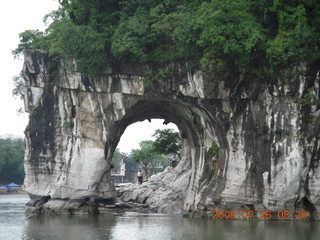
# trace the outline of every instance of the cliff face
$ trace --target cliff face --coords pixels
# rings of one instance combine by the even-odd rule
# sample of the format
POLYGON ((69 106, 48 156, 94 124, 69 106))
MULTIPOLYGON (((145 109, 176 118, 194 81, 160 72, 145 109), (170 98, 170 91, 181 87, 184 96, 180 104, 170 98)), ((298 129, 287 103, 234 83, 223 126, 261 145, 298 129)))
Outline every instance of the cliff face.
MULTIPOLYGON (((319 129, 320 122, 319 89, 319 67, 300 68, 295 77, 262 83, 257 82, 249 83, 231 75, 221 77, 215 76, 207 76, 200 72, 188 72, 183 64, 174 66, 177 71, 165 81, 156 81, 148 84, 142 73, 147 67, 130 64, 124 65, 116 71, 110 70, 100 77, 92 78, 69 72, 63 63, 52 61, 41 52, 33 51, 26 51, 22 74, 26 82, 25 95, 25 108, 30 114, 30 121, 26 130, 25 187, 37 206, 41 205, 42 209, 70 209, 65 205, 71 202, 92 203, 117 197, 114 187, 110 180, 110 164, 113 152, 125 128, 135 122, 153 118, 162 118, 177 125, 183 139, 183 148, 182 159, 176 168, 170 169, 161 175, 168 196, 176 196, 179 207, 185 211, 195 212, 218 209, 254 209, 285 210, 304 209, 309 211, 313 218, 320 218, 320 152, 319 129)), ((148 203, 148 197, 160 209, 152 195, 162 188, 154 188, 142 201, 148 203)))

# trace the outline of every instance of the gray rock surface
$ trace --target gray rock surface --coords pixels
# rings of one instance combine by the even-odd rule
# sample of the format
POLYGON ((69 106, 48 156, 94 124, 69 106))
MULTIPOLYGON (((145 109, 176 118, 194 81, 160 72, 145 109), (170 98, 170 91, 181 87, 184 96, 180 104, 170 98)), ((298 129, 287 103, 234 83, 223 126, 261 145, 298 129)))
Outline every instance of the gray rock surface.
POLYGON ((148 180, 144 182, 140 185, 137 183, 133 184, 133 183, 121 185, 117 188, 118 196, 122 201, 127 202, 133 202, 137 203, 144 204, 146 208, 150 211, 161 213, 175 213, 179 214, 183 213, 183 193, 187 188, 182 185, 188 182, 187 175, 183 175, 183 179, 177 179, 179 167, 175 168, 167 167, 165 171, 151 176, 148 180), (176 180, 178 183, 173 184, 176 180))
MULTIPOLYGON (((26 50, 22 75, 27 84, 24 90, 25 109, 31 117, 26 131, 25 186, 28 193, 34 196, 50 196, 48 203, 43 203, 43 207, 53 208, 51 201, 81 201, 98 203, 107 199, 114 199, 117 194, 110 178, 110 166, 112 155, 125 128, 135 122, 153 118, 162 118, 177 125, 183 138, 182 159, 176 168, 168 169, 141 186, 119 189, 122 200, 146 203, 157 212, 169 212, 182 211, 199 214, 217 209, 227 209, 229 205, 241 208, 280 210, 306 209, 317 220, 320 215, 320 154, 319 127, 320 123, 319 96, 319 66, 296 69, 294 77, 283 79, 267 79, 265 83, 246 81, 236 74, 227 74, 224 76, 206 75, 199 71, 189 73, 187 64, 177 64, 169 67, 176 69, 173 75, 165 81, 147 82, 143 72, 148 66, 129 64, 118 66, 116 71, 108 70, 100 77, 88 77, 69 70, 64 63, 50 59, 44 52, 26 50)), ((53 207, 64 209, 63 205, 53 207)))

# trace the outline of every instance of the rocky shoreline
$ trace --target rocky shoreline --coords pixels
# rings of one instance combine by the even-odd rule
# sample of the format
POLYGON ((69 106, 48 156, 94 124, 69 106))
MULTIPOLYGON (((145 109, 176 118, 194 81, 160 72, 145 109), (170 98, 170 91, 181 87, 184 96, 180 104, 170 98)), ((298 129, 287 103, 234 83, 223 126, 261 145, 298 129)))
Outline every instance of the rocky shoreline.
POLYGON ((175 189, 173 184, 177 169, 175 169, 168 167, 165 171, 152 176, 140 185, 137 183, 131 183, 119 184, 115 186, 117 194, 117 199, 103 199, 92 201, 85 199, 80 200, 58 199, 53 199, 49 197, 30 195, 31 200, 29 202, 26 207, 26 213, 27 217, 38 215, 55 215, 66 214, 70 215, 91 214, 98 214, 121 213, 129 210, 130 211, 154 213, 162 213, 183 214, 183 196, 182 192, 175 189))
POLYGON ((114 199, 106 199, 92 200, 84 199, 80 200, 60 199, 53 199, 49 196, 45 197, 30 195, 31 200, 26 207, 26 216, 29 217, 41 215, 88 215, 99 214, 106 215, 111 214, 116 215, 120 215, 126 212, 150 213, 169 214, 180 215, 184 217, 201 217, 219 220, 227 219, 231 220, 316 220, 312 213, 303 209, 298 209, 288 208, 284 210, 268 210, 263 206, 258 204, 254 206, 250 204, 231 202, 226 205, 217 205, 212 207, 212 209, 204 208, 200 211, 187 212, 184 209, 185 192, 175 189, 176 184, 182 185, 187 184, 188 175, 183 170, 182 165, 179 165, 175 168, 169 167, 163 172, 153 175, 146 181, 141 184, 135 183, 122 183, 114 185, 118 196, 114 199), (184 177, 180 179, 176 176, 184 177))
POLYGON ((118 198, 122 201, 126 203, 133 204, 131 203, 139 204, 149 211, 159 213, 166 213, 181 214, 184 212, 183 207, 183 201, 184 197, 182 191, 177 190, 170 184, 174 182, 174 175, 170 175, 169 172, 172 168, 168 167, 165 171, 152 176, 146 181, 141 184, 142 185, 132 183, 128 184, 121 184, 115 187, 118 194, 118 198))

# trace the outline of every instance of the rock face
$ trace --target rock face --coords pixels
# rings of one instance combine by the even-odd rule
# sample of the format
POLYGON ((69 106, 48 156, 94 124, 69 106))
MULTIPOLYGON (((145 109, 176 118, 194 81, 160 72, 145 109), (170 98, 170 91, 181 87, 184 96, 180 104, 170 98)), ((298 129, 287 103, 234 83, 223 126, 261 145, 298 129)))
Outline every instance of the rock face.
POLYGON ((148 66, 125 64, 98 77, 86 77, 70 71, 63 63, 52 60, 40 51, 26 51, 22 75, 26 82, 24 97, 26 110, 30 115, 30 121, 26 131, 25 184, 27 192, 34 196, 47 198, 49 202, 41 205, 44 209, 52 201, 64 201, 97 202, 115 198, 116 192, 110 177, 110 164, 113 152, 127 126, 135 122, 153 118, 160 118, 177 125, 183 139, 182 159, 176 168, 170 169, 156 177, 158 186, 147 186, 143 192, 137 190, 137 196, 122 192, 122 198, 151 204, 159 212, 173 212, 179 210, 196 213, 220 209, 286 210, 306 209, 314 219, 320 218, 320 154, 319 127, 320 123, 319 86, 319 65, 296 69, 294 77, 284 79, 268 80, 264 83, 243 81, 238 75, 208 76, 199 71, 189 72, 187 64, 177 64, 170 66, 175 72, 163 81, 148 82, 143 73, 148 70, 148 66))

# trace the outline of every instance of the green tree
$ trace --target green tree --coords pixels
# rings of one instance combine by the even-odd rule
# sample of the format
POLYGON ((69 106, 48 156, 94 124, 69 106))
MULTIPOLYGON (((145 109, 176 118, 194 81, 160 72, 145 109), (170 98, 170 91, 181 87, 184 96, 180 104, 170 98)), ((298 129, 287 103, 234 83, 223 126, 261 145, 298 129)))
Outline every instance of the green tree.
POLYGON ((24 166, 23 162, 24 158, 24 141, 21 139, 1 139, 0 137, 0 182, 7 182, 16 181, 14 182, 22 183, 24 178, 24 166))
POLYGON ((113 154, 112 159, 113 171, 118 172, 120 169, 120 162, 122 158, 122 154, 120 152, 118 148, 116 148, 113 154))
POLYGON ((193 62, 192 70, 199 68, 205 71, 242 74, 242 79, 266 79, 271 76, 277 76, 301 61, 310 64, 320 61, 320 2, 316 0, 276 0, 272 1, 264 0, 208 0, 204 1, 190 0, 179 1, 175 0, 141 0, 129 1, 107 0, 60 0, 61 8, 46 16, 44 20, 51 18, 52 22, 44 33, 37 30, 29 30, 20 34, 20 44, 12 53, 18 57, 24 49, 41 49, 47 51, 50 55, 69 60, 76 60, 76 70, 84 74, 101 74, 108 64, 115 68, 123 61, 150 63, 157 68, 163 64, 178 61, 193 62))
POLYGON ((132 154, 126 155, 125 154, 124 162, 126 165, 126 170, 131 171, 137 172, 135 171, 137 171, 139 167, 137 163, 133 158, 133 156, 132 158, 134 150, 130 153, 132 154))
POLYGON ((199 33, 198 45, 203 48, 203 53, 201 59, 202 68, 208 71, 227 71, 227 69, 231 69, 231 71, 238 72, 244 69, 249 68, 251 61, 255 59, 256 55, 263 46, 265 39, 263 28, 256 20, 254 15, 250 13, 250 2, 246 0, 241 0, 237 1, 231 0, 215 0, 208 2, 204 1, 197 10, 194 20, 195 28, 199 33))
POLYGON ((40 48, 42 47, 38 45, 39 41, 44 34, 45 33, 38 31, 40 30, 27 30, 19 34, 20 42, 15 50, 12 51, 12 55, 13 54, 15 58, 19 58, 22 52, 26 49, 35 49, 40 48))
POLYGON ((139 143, 140 149, 138 149, 132 150, 132 154, 131 155, 133 160, 141 165, 143 169, 146 174, 146 178, 148 179, 149 172, 148 169, 151 169, 151 173, 155 173, 155 168, 161 165, 165 168, 169 165, 169 161, 167 156, 163 154, 156 151, 155 149, 154 142, 150 140, 144 140, 146 141, 142 141, 139 143))
POLYGON ((160 155, 156 153, 154 149, 154 142, 149 140, 145 140, 147 141, 142 141, 139 143, 140 149, 133 150, 132 152, 132 156, 133 160, 141 165, 146 175, 147 181, 148 179, 148 175, 149 175, 148 171, 148 167, 153 167, 154 164, 157 159, 159 160, 160 155))
POLYGON ((154 148, 154 151, 160 154, 164 154, 166 155, 174 153, 178 155, 180 159, 180 154, 179 152, 181 148, 181 141, 180 134, 172 129, 162 129, 164 130, 157 129, 153 135, 154 138, 155 136, 155 140, 153 144, 154 148))
POLYGON ((277 17, 277 23, 276 27, 277 31, 275 37, 268 39, 266 51, 268 59, 273 66, 277 66, 283 68, 289 67, 291 65, 301 61, 313 62, 315 59, 319 59, 319 51, 315 50, 319 47, 320 28, 319 27, 320 21, 319 17, 320 11, 320 3, 312 0, 279 1, 274 1, 271 11, 274 12, 277 17), (318 13, 318 17, 314 15, 318 13))
POLYGON ((76 25, 69 19, 62 19, 54 22, 48 28, 44 37, 38 40, 38 46, 47 50, 50 56, 58 56, 66 60, 75 59, 77 63, 76 70, 86 74, 96 74, 101 73, 109 62, 105 52, 106 36, 105 34, 97 31, 89 25, 76 25))
POLYGON ((118 60, 129 59, 134 60, 132 61, 147 62, 149 59, 149 51, 152 45, 155 41, 155 37, 149 33, 151 32, 151 26, 152 20, 149 11, 143 7, 139 7, 133 16, 121 21, 116 30, 113 36, 112 40, 112 44, 111 48, 113 53, 118 60))
POLYGON ((148 174, 149 176, 148 170, 148 166, 152 164, 155 158, 155 153, 153 145, 153 142, 149 140, 145 140, 147 141, 142 141, 139 143, 140 149, 138 149, 134 151, 132 156, 134 160, 135 161, 141 165, 146 175, 147 181, 148 179, 148 174))
POLYGON ((170 161, 168 157, 166 155, 162 154, 156 154, 153 160, 151 167, 151 173, 153 174, 157 174, 155 173, 161 172, 167 167, 170 165, 170 161))
POLYGON ((24 79, 20 76, 16 75, 18 76, 14 76, 13 79, 14 89, 13 87, 12 94, 13 96, 22 98, 22 90, 25 85, 25 83, 24 79))

